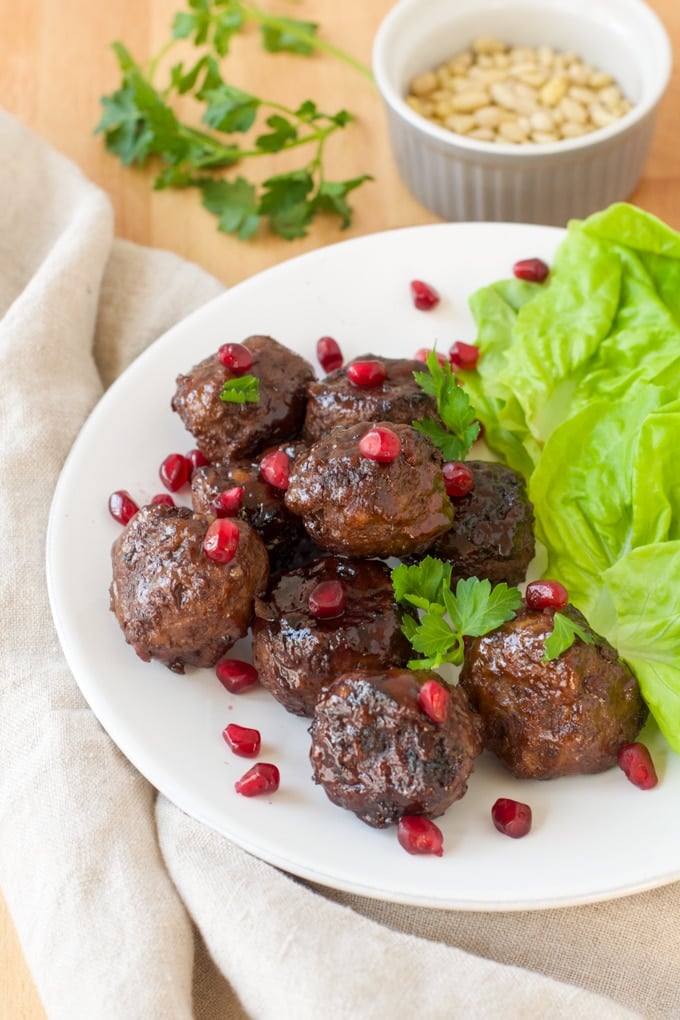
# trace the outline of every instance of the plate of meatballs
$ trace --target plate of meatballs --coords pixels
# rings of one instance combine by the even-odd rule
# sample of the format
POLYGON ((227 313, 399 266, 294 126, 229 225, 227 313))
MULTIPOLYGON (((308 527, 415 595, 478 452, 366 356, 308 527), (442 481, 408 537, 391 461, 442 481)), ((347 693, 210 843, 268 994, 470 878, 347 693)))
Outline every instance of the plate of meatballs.
POLYGON ((312 882, 371 897, 438 908, 481 910, 531 909, 594 902, 650 888, 680 878, 678 859, 680 766, 649 720, 635 677, 604 638, 594 633, 559 585, 545 580, 525 478, 492 458, 480 439, 454 464, 415 422, 440 422, 436 397, 416 377, 427 371, 422 352, 474 347, 476 331, 467 300, 476 289, 509 274, 517 259, 530 256, 549 261, 564 232, 554 228, 505 224, 446 224, 398 230, 344 242, 292 259, 231 289, 158 338, 110 388, 90 416, 65 464, 52 504, 47 545, 48 586, 55 622, 69 665, 91 709, 132 764, 173 803, 260 858, 312 882), (514 591, 513 607, 484 630, 473 626, 459 636, 460 659, 436 668, 413 649, 426 601, 397 596, 396 571, 404 565, 432 578, 433 563, 447 607, 453 593, 514 591), (661 773, 656 788, 642 793, 616 765, 622 748, 645 741, 661 773), (544 654, 557 610, 577 637, 550 661, 544 654))

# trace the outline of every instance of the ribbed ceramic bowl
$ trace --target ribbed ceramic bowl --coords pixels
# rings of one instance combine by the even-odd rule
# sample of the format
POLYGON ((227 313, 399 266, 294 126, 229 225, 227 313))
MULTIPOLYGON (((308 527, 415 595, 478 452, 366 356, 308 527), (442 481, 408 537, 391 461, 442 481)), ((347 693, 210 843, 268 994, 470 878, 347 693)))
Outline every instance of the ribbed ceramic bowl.
POLYGON ((628 199, 641 177, 652 138, 658 104, 668 84, 672 62, 670 42, 661 21, 642 0, 401 0, 389 13, 377 32, 373 54, 374 75, 385 104, 392 147, 400 173, 412 194, 427 208, 449 221, 483 220, 564 225, 572 217, 581 218, 616 201, 628 199), (439 127, 411 109, 405 98, 412 78, 443 63, 480 36, 492 36, 512 45, 550 46, 559 51, 572 51, 595 68, 610 73, 634 107, 618 121, 582 137, 545 144, 514 144, 477 141, 439 127))

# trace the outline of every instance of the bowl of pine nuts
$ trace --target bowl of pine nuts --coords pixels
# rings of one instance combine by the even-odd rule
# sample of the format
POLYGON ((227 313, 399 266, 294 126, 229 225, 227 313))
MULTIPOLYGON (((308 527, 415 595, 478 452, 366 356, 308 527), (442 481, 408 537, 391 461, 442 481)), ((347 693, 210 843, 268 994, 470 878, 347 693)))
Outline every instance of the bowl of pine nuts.
POLYGON ((627 200, 641 178, 652 139, 658 105, 668 85, 672 61, 671 46, 663 23, 643 0, 400 0, 381 23, 374 42, 373 71, 384 103, 392 148, 400 174, 412 194, 428 209, 448 221, 506 221, 564 226, 570 218, 582 218, 616 201, 627 200))

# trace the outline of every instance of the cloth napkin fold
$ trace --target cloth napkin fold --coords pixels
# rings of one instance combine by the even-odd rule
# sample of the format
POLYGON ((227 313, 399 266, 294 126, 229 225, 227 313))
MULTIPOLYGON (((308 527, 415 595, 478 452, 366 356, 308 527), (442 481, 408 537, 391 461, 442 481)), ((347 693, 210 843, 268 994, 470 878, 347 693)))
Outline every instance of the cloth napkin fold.
POLYGON ((114 746, 83 700, 60 650, 47 599, 44 571, 45 534, 52 492, 72 441, 105 388, 155 337, 223 288, 214 278, 174 256, 114 240, 110 203, 77 169, 12 118, 0 111, 0 511, 3 527, 0 585, 0 883, 50 1020, 245 1020, 413 1018, 552 1018, 620 1020, 625 1017, 680 1017, 678 926, 680 886, 676 885, 605 904, 533 913, 490 914, 427 910, 387 904, 304 884, 243 852, 157 794, 114 746))

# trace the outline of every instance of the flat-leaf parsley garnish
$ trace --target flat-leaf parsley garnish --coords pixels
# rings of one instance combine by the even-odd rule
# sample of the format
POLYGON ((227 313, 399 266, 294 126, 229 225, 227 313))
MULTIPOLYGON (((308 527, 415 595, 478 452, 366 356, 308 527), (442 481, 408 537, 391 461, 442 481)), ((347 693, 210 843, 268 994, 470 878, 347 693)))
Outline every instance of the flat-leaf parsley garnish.
POLYGON ((431 418, 413 421, 413 427, 429 438, 433 444, 439 448, 445 461, 461 461, 465 459, 473 442, 478 438, 480 427, 475 411, 465 390, 458 384, 449 362, 441 364, 435 352, 431 352, 427 355, 426 362, 429 372, 413 372, 414 378, 422 390, 436 399, 437 408, 442 424, 431 418))
POLYGON ((396 601, 415 607, 420 611, 419 619, 405 614, 401 627, 412 646, 423 657, 409 661, 409 668, 420 669, 437 668, 445 663, 462 664, 464 653, 464 637, 476 637, 487 633, 513 617, 521 604, 522 598, 519 591, 503 582, 494 586, 486 579, 471 578, 458 580, 454 593, 451 589, 451 565, 429 555, 416 565, 410 566, 403 564, 393 569, 391 575, 396 601))
POLYGON ((259 390, 260 382, 259 378, 252 375, 241 375, 228 380, 224 383, 220 395, 220 399, 226 402, 237 403, 241 404, 246 403, 255 403, 259 402, 259 390))
POLYGON ((566 615, 555 611, 553 618, 553 630, 545 640, 543 662, 548 662, 555 659, 572 645, 576 637, 588 644, 592 644, 594 640, 592 634, 566 615))
POLYGON ((103 114, 95 130, 104 134, 106 146, 126 166, 151 164, 155 169, 154 189, 191 188, 198 190, 204 207, 216 217, 219 230, 244 240, 255 236, 263 223, 286 240, 304 236, 317 214, 329 214, 338 218, 342 227, 348 227, 353 213, 347 197, 371 176, 365 173, 342 181, 330 180, 324 151, 328 139, 355 120, 347 110, 323 113, 312 99, 285 105, 277 96, 265 97, 247 92, 223 77, 233 37, 258 25, 262 47, 269 53, 287 52, 308 58, 319 50, 341 60, 372 80, 370 69, 319 36, 316 23, 277 15, 243 0, 188 0, 188 8, 175 15, 170 38, 150 61, 138 62, 120 41, 112 44, 121 74, 119 89, 101 99, 103 114), (284 156, 286 171, 253 181, 233 170, 266 156, 300 149, 307 152, 300 167, 291 167, 284 156), (180 44, 186 60, 168 64, 168 54, 180 44), (201 120, 183 120, 187 97, 201 120))

